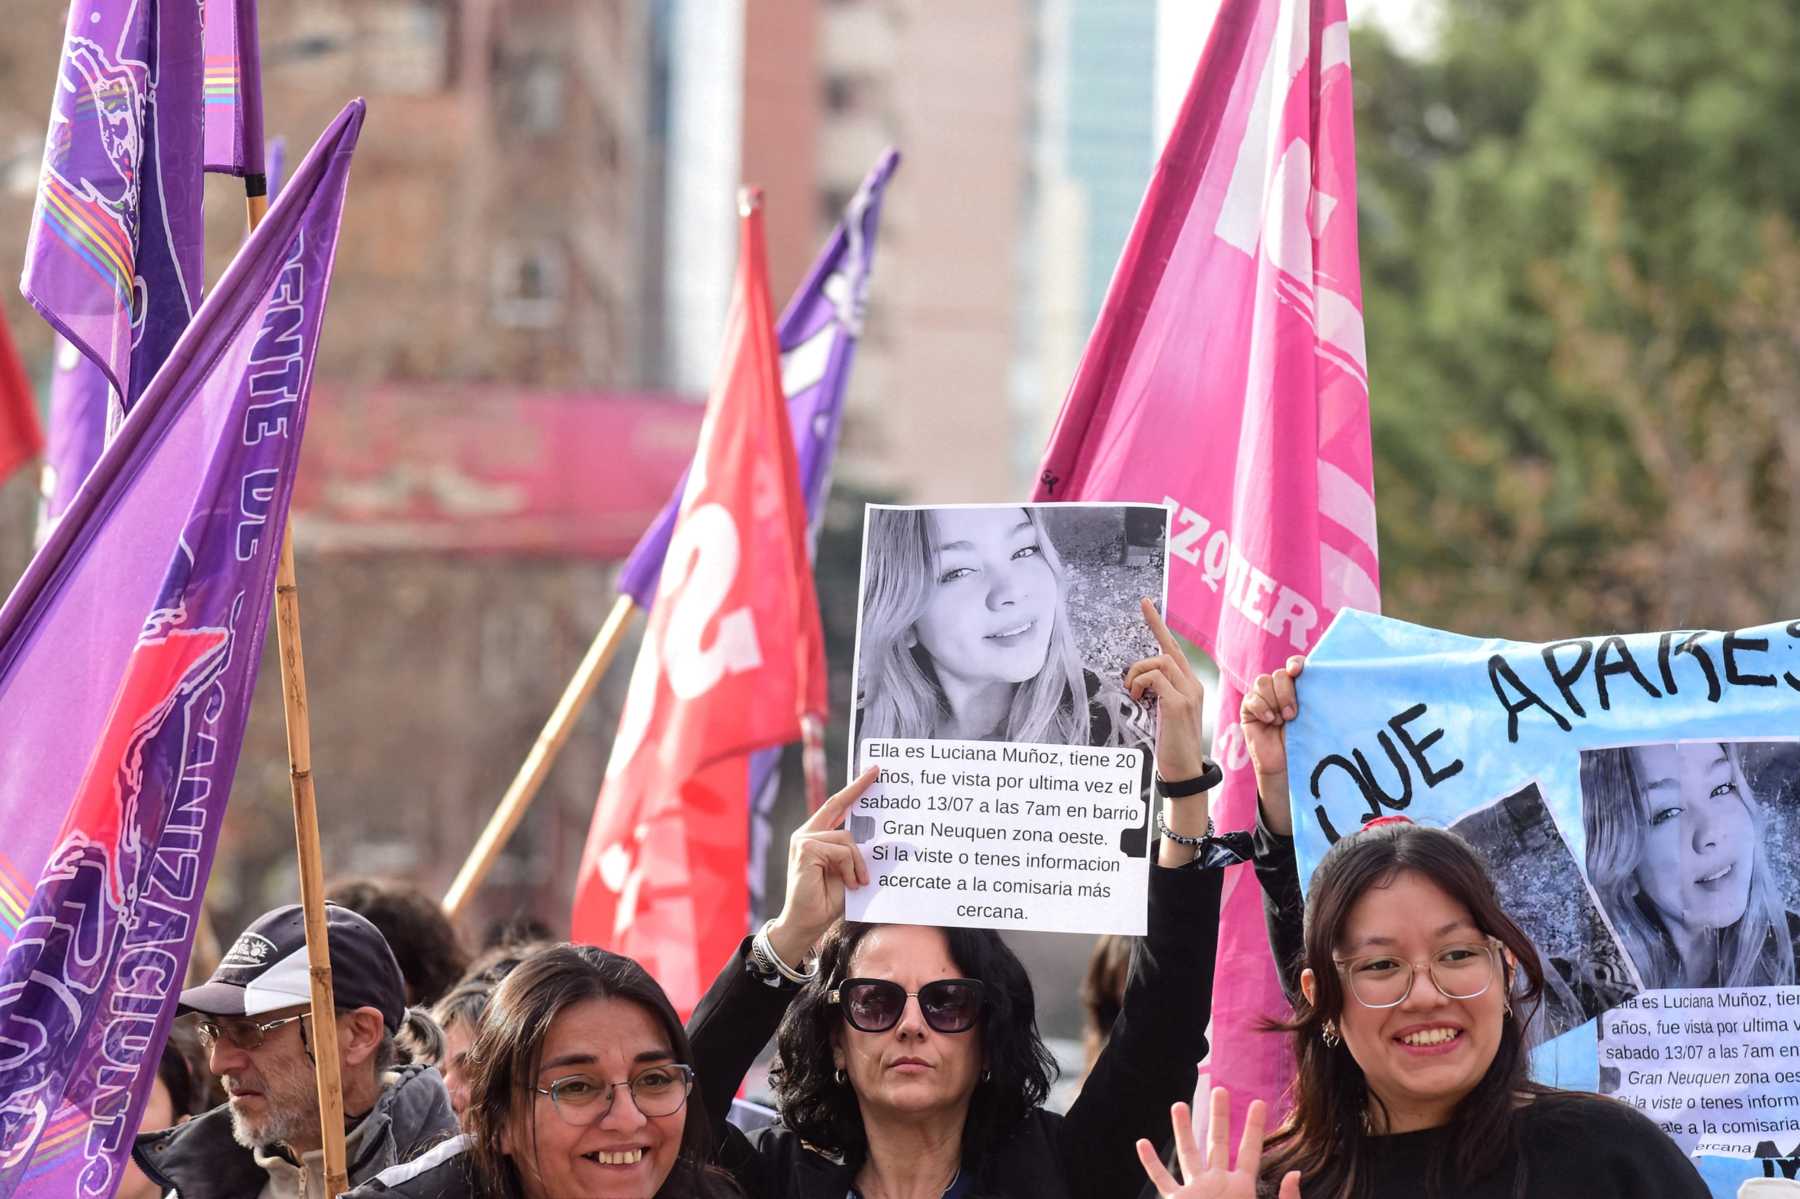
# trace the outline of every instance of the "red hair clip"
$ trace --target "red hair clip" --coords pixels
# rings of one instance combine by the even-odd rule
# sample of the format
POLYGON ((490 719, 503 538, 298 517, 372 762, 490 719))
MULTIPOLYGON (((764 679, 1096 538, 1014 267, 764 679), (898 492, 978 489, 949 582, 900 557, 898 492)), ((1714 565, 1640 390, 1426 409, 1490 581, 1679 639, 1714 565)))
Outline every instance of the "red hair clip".
POLYGON ((1365 822, 1362 826, 1364 830, 1392 824, 1413 824, 1412 820, 1406 815, 1395 814, 1376 817, 1365 822))

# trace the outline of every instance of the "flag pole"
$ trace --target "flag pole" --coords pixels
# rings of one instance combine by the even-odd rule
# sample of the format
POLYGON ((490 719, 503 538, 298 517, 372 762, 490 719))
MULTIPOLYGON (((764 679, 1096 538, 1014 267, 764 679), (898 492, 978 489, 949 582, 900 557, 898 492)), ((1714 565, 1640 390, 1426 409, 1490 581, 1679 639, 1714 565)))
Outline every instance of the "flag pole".
MULTIPOLYGON (((310 754, 310 719, 301 643, 297 576, 290 515, 283 537, 274 600, 302 905, 308 953, 316 1083, 318 1089, 326 1194, 335 1196, 349 1190, 343 1097, 334 994, 324 909, 323 865, 310 754)), ((265 176, 246 174, 247 225, 253 232, 268 209, 265 176)))
POLYGON ((477 842, 444 897, 443 906, 452 919, 457 917, 470 894, 479 887, 540 790, 550 769, 574 728, 575 718, 586 703, 622 641, 635 605, 630 595, 620 595, 477 842))

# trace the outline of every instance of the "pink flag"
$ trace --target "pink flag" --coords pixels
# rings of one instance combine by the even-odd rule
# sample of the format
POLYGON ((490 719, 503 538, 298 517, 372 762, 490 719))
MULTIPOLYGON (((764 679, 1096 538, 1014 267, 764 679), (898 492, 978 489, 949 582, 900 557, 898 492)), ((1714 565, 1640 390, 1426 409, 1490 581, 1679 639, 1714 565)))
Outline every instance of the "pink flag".
MULTIPOLYGON (((1352 96, 1345 0, 1225 0, 1124 252, 1045 458, 1035 499, 1162 501, 1174 515, 1170 545, 1170 623, 1213 653, 1225 675, 1215 752, 1228 773, 1215 813, 1221 828, 1244 828, 1254 820, 1254 782, 1235 715, 1246 682, 1310 647, 1339 608, 1379 609, 1378 570, 1358 249, 1352 96)), ((1251 873, 1239 866, 1227 883, 1213 1013, 1212 1082, 1231 1086, 1238 1113, 1251 1097, 1277 1098, 1289 1070, 1275 1038, 1254 1032, 1256 1018, 1283 1010, 1251 873)))

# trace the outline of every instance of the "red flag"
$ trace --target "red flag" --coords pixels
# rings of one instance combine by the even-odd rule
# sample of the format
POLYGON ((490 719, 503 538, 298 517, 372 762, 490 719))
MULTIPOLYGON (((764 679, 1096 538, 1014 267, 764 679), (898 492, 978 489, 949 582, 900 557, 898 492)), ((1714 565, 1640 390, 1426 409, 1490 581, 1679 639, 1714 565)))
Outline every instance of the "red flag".
POLYGON ((747 755, 755 749, 799 740, 803 718, 823 718, 826 704, 823 639, 806 547, 806 517, 782 387, 760 214, 754 195, 742 200, 741 245, 719 382, 713 390, 582 860, 572 918, 572 936, 634 957, 657 977, 685 1017, 747 930, 747 755))
POLYGON ((0 311, 0 482, 4 482, 18 468, 43 452, 44 442, 32 386, 19 358, 3 313, 0 311))

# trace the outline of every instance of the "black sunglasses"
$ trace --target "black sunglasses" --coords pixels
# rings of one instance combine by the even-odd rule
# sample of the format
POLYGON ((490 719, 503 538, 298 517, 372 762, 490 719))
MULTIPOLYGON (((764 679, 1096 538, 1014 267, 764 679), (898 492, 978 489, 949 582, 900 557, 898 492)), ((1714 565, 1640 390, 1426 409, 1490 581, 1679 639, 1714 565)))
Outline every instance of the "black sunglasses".
POLYGON ((864 1032, 877 1033, 893 1028, 900 1020, 909 997, 917 997, 925 1023, 938 1033, 960 1033, 970 1030, 979 1018, 984 1003, 984 985, 980 980, 959 978, 941 979, 926 984, 917 992, 909 992, 899 984, 888 980, 852 978, 846 980, 828 994, 828 1002, 841 1008, 845 1019, 852 1027, 864 1032))

